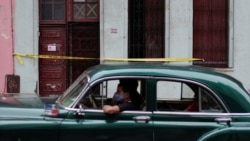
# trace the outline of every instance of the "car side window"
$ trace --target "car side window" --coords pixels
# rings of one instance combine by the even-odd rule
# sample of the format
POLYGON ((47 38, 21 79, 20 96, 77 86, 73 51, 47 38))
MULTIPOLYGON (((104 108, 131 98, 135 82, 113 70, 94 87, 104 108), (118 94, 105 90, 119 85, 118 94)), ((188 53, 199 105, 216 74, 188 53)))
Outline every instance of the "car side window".
POLYGON ((106 104, 112 105, 112 98, 114 93, 115 93, 117 86, 117 85, 119 82, 119 80, 107 80, 98 83, 90 87, 84 96, 79 102, 78 105, 80 105, 86 109, 102 109, 103 105, 106 104))
POLYGON ((200 99, 201 111, 204 112, 224 112, 223 108, 220 105, 216 100, 207 90, 200 88, 200 94, 201 98, 200 99))
MULTIPOLYGON (((117 91, 118 84, 120 83, 120 79, 113 79, 111 80, 105 80, 97 83, 90 87, 86 93, 80 101, 78 102, 77 107, 81 106, 82 107, 85 109, 103 109, 101 108, 105 105, 114 105, 113 98, 114 95, 117 91)), ((138 84, 137 91, 140 95, 141 93, 141 80, 138 80, 138 84)))
POLYGON ((223 110, 219 103, 213 96, 209 91, 202 87, 197 84, 189 83, 185 82, 169 81, 162 80, 157 82, 157 87, 156 85, 157 91, 157 110, 160 111, 176 111, 197 112, 223 112, 223 110))

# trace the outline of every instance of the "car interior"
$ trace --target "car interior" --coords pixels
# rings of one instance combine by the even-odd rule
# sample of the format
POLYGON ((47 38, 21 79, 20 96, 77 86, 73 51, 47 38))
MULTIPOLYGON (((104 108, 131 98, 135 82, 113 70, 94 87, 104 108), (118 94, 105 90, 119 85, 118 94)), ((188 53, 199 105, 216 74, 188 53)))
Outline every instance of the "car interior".
MULTIPOLYGON (((185 82, 176 81, 162 80, 157 80, 156 83, 156 111, 173 111, 177 112, 179 111, 184 112, 182 111, 191 112, 224 112, 223 108, 218 101, 212 94, 212 93, 197 84, 185 82), (186 110, 189 105, 194 104, 192 103, 197 103, 197 108, 192 111, 186 110)), ((112 101, 113 96, 116 91, 117 85, 119 83, 119 79, 113 79, 111 80, 106 80, 98 83, 93 86, 89 89, 87 93, 81 100, 78 105, 80 105, 85 108, 90 109, 101 109, 104 104, 113 105, 113 99, 112 101)), ((138 86, 137 90, 139 94, 143 97, 143 102, 141 106, 141 110, 146 110, 146 98, 145 80, 138 80, 138 86)))

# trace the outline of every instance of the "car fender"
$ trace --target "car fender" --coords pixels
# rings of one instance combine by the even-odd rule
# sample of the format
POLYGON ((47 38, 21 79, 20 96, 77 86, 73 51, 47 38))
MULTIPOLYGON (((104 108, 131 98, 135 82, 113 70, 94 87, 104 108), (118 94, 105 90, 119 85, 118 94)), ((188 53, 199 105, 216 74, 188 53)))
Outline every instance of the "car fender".
POLYGON ((231 139, 232 139, 234 135, 234 132, 235 128, 233 127, 225 127, 223 128, 218 128, 209 132, 208 132, 200 137, 197 141, 208 141, 212 140, 210 141, 214 140, 213 141, 217 140, 221 140, 222 137, 223 139, 228 138, 225 136, 228 136, 230 140, 231 139))

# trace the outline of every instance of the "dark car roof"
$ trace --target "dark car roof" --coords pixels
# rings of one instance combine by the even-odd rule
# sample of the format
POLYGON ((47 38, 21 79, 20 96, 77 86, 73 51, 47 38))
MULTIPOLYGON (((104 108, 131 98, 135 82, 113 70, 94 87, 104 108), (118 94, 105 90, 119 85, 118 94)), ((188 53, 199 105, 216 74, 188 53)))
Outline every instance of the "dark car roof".
POLYGON ((225 79, 229 79, 234 81, 238 83, 240 83, 240 82, 228 75, 218 72, 214 69, 197 66, 191 65, 173 65, 169 64, 149 63, 126 63, 122 64, 103 64, 95 66, 90 68, 86 71, 91 78, 91 80, 95 80, 97 78, 113 76, 156 76, 169 77, 186 78, 193 79, 206 80, 221 81, 225 79), (212 80, 211 77, 215 77, 212 80))

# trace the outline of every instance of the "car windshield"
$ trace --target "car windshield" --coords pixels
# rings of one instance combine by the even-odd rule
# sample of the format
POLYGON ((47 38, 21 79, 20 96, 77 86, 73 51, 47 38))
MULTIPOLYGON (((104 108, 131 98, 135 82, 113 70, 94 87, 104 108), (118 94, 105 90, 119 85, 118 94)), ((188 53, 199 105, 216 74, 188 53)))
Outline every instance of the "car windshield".
POLYGON ((61 104, 67 107, 71 107, 70 106, 77 98, 80 94, 83 89, 87 86, 88 81, 88 77, 85 75, 81 75, 83 76, 78 77, 74 83, 69 87, 59 99, 60 104, 61 104))

